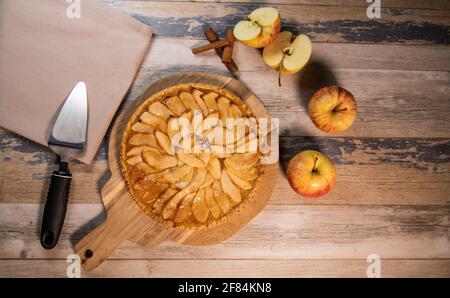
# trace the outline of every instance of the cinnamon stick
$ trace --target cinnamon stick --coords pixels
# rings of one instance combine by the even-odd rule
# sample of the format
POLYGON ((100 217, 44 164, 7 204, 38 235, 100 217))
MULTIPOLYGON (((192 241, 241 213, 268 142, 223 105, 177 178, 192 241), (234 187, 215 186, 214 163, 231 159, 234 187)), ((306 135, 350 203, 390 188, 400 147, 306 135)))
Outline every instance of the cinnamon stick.
MULTIPOLYGON (((208 29, 204 32, 205 36, 210 42, 214 42, 219 40, 217 33, 210 27, 208 27, 208 29)), ((225 65, 231 73, 238 71, 238 68, 236 64, 232 58, 231 61, 229 63, 225 63, 225 65)), ((217 54, 221 57, 222 57, 223 52, 223 48, 216 48, 215 50, 217 54)))
POLYGON ((210 50, 220 48, 227 46, 229 46, 229 40, 227 39, 223 39, 225 40, 218 40, 206 45, 195 48, 192 49, 192 53, 195 54, 201 53, 210 50))
POLYGON ((222 60, 223 63, 230 63, 232 58, 233 51, 234 45, 234 36, 232 30, 228 30, 227 33, 227 37, 228 45, 223 49, 222 60))

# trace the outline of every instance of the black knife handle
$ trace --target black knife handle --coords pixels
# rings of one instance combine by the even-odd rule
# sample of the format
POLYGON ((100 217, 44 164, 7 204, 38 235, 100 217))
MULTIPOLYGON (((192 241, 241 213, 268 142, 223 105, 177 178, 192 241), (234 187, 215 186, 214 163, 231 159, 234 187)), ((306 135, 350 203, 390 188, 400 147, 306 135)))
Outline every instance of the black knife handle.
POLYGON ((52 175, 47 198, 44 209, 40 238, 41 244, 45 249, 51 249, 56 245, 59 239, 66 213, 72 176, 68 168, 67 162, 60 162, 60 166, 58 171, 54 171, 52 175))

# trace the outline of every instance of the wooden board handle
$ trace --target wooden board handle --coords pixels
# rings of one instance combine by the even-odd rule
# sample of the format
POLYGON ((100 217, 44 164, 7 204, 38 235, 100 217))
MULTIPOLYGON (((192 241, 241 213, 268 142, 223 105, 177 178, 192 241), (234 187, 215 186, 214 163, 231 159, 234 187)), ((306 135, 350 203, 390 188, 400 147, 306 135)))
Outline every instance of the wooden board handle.
POLYGON ((117 183, 111 179, 102 190, 102 196, 104 201, 108 202, 107 206, 107 216, 106 220, 92 231, 80 241, 76 244, 75 249, 81 260, 84 269, 88 271, 93 269, 110 256, 117 246, 125 240, 133 238, 136 234, 143 233, 146 227, 142 222, 142 212, 138 205, 130 198, 123 183, 117 183))

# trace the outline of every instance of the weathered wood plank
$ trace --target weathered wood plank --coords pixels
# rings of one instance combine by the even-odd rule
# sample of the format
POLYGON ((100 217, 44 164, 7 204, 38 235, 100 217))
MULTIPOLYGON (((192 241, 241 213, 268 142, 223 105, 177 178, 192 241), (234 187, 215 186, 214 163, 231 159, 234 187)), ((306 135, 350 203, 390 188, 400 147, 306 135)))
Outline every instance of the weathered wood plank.
MULTIPOLYGON (((450 71, 450 47, 439 45, 430 46, 410 45, 357 44, 343 43, 328 43, 314 42, 313 47, 313 52, 310 63, 316 68, 341 69, 373 69, 396 70, 419 70, 450 71)), ((205 38, 195 39, 165 38, 157 36, 152 40, 151 48, 143 63, 143 67, 177 67, 198 65, 202 66, 223 67, 215 52, 207 52, 196 55, 192 55, 191 48, 205 44, 205 38)), ((237 63, 241 71, 265 71, 269 69, 263 61, 260 51, 248 47, 240 43, 236 43, 233 58, 237 63)))
MULTIPOLYGON (((415 139, 336 138, 282 137, 280 144, 280 158, 284 166, 293 155, 300 151, 308 149, 320 150, 332 158, 338 169, 338 182, 332 192, 322 199, 316 200, 304 199, 291 190, 283 173, 280 173, 270 204, 338 204, 361 205, 445 205, 450 203, 450 139, 433 139, 429 140, 415 139)), ((55 155, 42 147, 13 134, 0 132, 0 202, 41 202, 47 193, 50 173, 55 169, 55 155)), ((100 202, 99 190, 109 178, 109 174, 105 152, 107 146, 103 145, 91 166, 75 162, 71 167, 74 178, 71 191, 71 203, 100 202)))
MULTIPOLYGON (((291 259, 366 259, 368 255, 374 253, 380 255, 382 259, 450 259, 449 226, 448 218, 450 206, 317 206, 268 205, 265 210, 233 237, 221 244, 210 246, 183 246, 173 243, 165 243, 156 249, 145 249, 131 242, 125 242, 112 254, 111 259, 291 259)), ((40 246, 38 234, 42 209, 42 204, 24 204, 0 203, 0 259, 27 258, 33 259, 64 258, 73 252, 73 244, 83 236, 104 220, 103 206, 99 204, 69 204, 68 212, 60 241, 55 249, 45 250, 40 246)))
MULTIPOLYGON (((332 85, 339 85, 347 89, 355 95, 358 105, 358 113, 357 120, 351 128, 343 132, 333 134, 333 136, 372 137, 449 138, 450 128, 450 101, 449 92, 450 72, 431 72, 345 69, 339 69, 317 68, 322 65, 311 64, 299 74, 293 75, 283 75, 282 80, 282 87, 277 87, 277 73, 271 70, 255 72, 240 72, 238 76, 258 97, 273 116, 281 119, 280 124, 283 135, 289 135, 330 136, 315 127, 310 120, 307 111, 307 105, 313 93, 321 87, 332 85)), ((150 83, 175 72, 193 70, 217 73, 227 75, 226 70, 210 67, 193 66, 153 67, 148 68, 143 66, 126 100, 127 102, 137 97, 150 83)))
MULTIPOLYGON (((450 10, 437 10, 381 8, 381 19, 369 19, 366 14, 366 7, 361 7, 294 5, 275 5, 271 6, 278 8, 283 18, 283 29, 291 31, 296 34, 300 32, 309 35, 313 41, 332 42, 373 43, 441 44, 448 44, 450 39, 448 20, 450 15, 450 10)), ((121 9, 138 20, 154 28, 156 34, 160 36, 173 37, 199 37, 203 35, 205 24, 209 24, 218 29, 219 33, 223 35, 239 21, 245 17, 261 4, 219 3, 215 4, 194 2, 180 2, 175 6, 169 2, 131 1, 115 1, 110 5, 121 9)))
MULTIPOLYGON (((353 6, 368 7, 369 3, 359 0, 263 0, 265 1, 259 0, 151 0, 154 2, 193 2, 216 3, 256 3, 261 5, 272 4, 282 4, 305 5, 318 5, 341 6, 353 6)), ((414 8, 437 9, 450 9, 450 5, 448 1, 444 0, 385 0, 380 4, 385 8, 414 8)), ((109 4, 116 2, 118 0, 100 0, 104 3, 109 4)))
MULTIPOLYGON (((264 66, 259 52, 242 46, 237 46, 236 60, 240 66, 249 71, 240 71, 237 76, 252 89, 268 108, 272 115, 284 119, 281 123, 283 129, 291 135, 326 135, 313 126, 306 112, 306 105, 314 91, 326 85, 340 85, 351 91, 357 98, 359 109, 358 121, 351 129, 339 134, 340 136, 383 137, 449 137, 450 122, 447 116, 450 112, 449 84, 450 80, 449 72, 396 71, 388 70, 390 65, 404 69, 409 65, 424 65, 428 63, 414 63, 418 54, 425 57, 436 57, 431 64, 436 65, 445 60, 450 62, 450 48, 438 47, 430 47, 427 55, 424 47, 416 47, 408 53, 409 46, 345 45, 355 47, 345 59, 345 53, 350 48, 331 47, 327 50, 324 44, 322 49, 318 49, 319 54, 314 54, 312 62, 299 74, 283 76, 283 87, 277 87, 277 73, 264 66), (366 49, 368 54, 362 54, 352 62, 352 55, 356 53, 365 53, 366 49), (377 66, 377 61, 380 69, 376 70, 363 68, 377 66), (366 47, 359 52, 356 47, 366 47), (406 53, 402 59, 402 50, 406 53), (388 48, 395 48, 392 53, 388 48)), ((193 42, 169 40, 156 38, 131 90, 127 100, 133 99, 152 82, 160 78, 178 71, 200 70, 229 75, 225 68, 213 53, 207 53, 194 57, 190 51, 193 42)))
MULTIPOLYGON (((365 260, 107 260, 100 267, 90 272, 81 271, 81 277, 187 277, 191 278, 198 277, 227 277, 231 278, 242 277, 346 277, 367 278, 367 268, 369 264, 365 260)), ((381 277, 450 277, 450 260, 381 260, 381 277)), ((66 277, 66 271, 69 264, 63 259, 61 260, 0 260, 0 277, 66 277)))

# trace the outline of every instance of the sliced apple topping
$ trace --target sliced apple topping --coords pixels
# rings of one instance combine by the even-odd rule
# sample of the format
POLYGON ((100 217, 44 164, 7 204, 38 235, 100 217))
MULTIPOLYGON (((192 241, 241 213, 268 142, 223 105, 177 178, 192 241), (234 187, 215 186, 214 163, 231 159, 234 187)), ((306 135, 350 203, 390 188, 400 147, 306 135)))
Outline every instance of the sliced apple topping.
POLYGON ((220 95, 214 92, 210 92, 203 96, 204 101, 207 106, 210 114, 211 113, 219 110, 216 102, 216 98, 220 95))
POLYGON ((175 154, 172 147, 171 141, 167 135, 158 130, 158 131, 155 132, 155 136, 158 143, 163 149, 167 154, 171 155, 175 155, 175 154))
POLYGON ((136 132, 142 133, 146 133, 153 134, 154 132, 154 128, 142 122, 137 122, 132 126, 132 130, 136 132))
POLYGON ((184 113, 180 116, 180 118, 184 118, 188 120, 189 122, 192 121, 193 117, 193 111, 188 111, 184 113))
POLYGON ((205 193, 205 199, 207 207, 208 207, 211 214, 216 219, 220 217, 221 211, 221 210, 214 197, 213 190, 213 188, 209 187, 204 189, 205 193))
POLYGON ((167 203, 162 210, 162 215, 163 219, 170 219, 175 215, 178 205, 185 196, 189 194, 188 192, 180 191, 174 195, 167 203))
POLYGON ((132 157, 127 159, 127 163, 133 166, 134 166, 142 162, 143 161, 141 155, 135 155, 137 156, 132 156, 132 157))
POLYGON ((191 182, 194 176, 195 170, 195 168, 190 168, 190 171, 184 176, 175 183, 175 187, 178 189, 183 189, 187 187, 191 182))
MULTIPOLYGON (((175 90, 170 91, 150 102, 145 107, 139 109, 139 115, 132 118, 134 122, 127 126, 127 138, 124 137, 126 152, 122 152, 121 163, 124 168, 123 172, 132 195, 140 202, 142 207, 150 211, 150 216, 173 226, 182 226, 188 228, 206 226, 223 222, 230 211, 247 198, 260 172, 258 162, 258 153, 240 154, 232 150, 236 146, 245 146, 252 137, 246 121, 243 129, 237 129, 236 125, 252 115, 247 106, 236 97, 228 97, 226 93, 193 84, 189 88, 185 85, 175 90), (230 118, 236 127, 228 128, 226 122, 230 118)), ((263 24, 255 20, 253 24, 263 24)), ((261 33, 265 30, 261 25, 261 33)))
POLYGON ((200 108, 196 102, 192 94, 188 92, 184 91, 182 91, 181 93, 180 91, 179 97, 185 106, 190 110, 194 111, 200 109, 200 108))
POLYGON ((160 102, 158 101, 156 101, 149 106, 149 112, 165 120, 166 122, 169 117, 174 115, 173 112, 160 102))
POLYGON ((242 154, 236 154, 229 158, 225 160, 225 163, 228 163, 228 167, 230 167, 238 171, 245 170, 252 167, 258 162, 259 158, 258 154, 254 153, 244 153, 242 154))
POLYGON ((127 152, 127 156, 130 156, 141 155, 142 152, 146 150, 157 150, 153 147, 149 146, 137 146, 132 148, 127 152))
POLYGON ((206 104, 202 98, 201 96, 204 93, 199 90, 195 89, 192 91, 192 96, 193 96, 197 104, 200 108, 202 110, 203 114, 205 117, 209 114, 209 110, 206 104))
POLYGON ((213 182, 213 188, 214 198, 217 203, 224 214, 228 214, 228 213, 231 208, 231 203, 229 199, 222 189, 221 183, 218 179, 213 182))
POLYGON ((258 169, 254 167, 247 168, 243 171, 235 168, 235 164, 230 162, 228 159, 224 159, 224 164, 226 168, 229 173, 231 172, 233 175, 245 180, 251 181, 257 178, 258 176, 258 169))
POLYGON ((177 166, 177 158, 174 156, 164 155, 158 152, 150 151, 146 151, 142 153, 142 156, 144 160, 148 165, 157 169, 164 169, 173 167, 177 166))
POLYGON ((153 203, 160 195, 168 189, 169 184, 165 183, 161 183, 155 182, 157 183, 153 183, 152 185, 146 193, 142 196, 143 200, 144 203, 149 204, 153 203))
POLYGON ((206 176, 207 172, 205 169, 201 169, 199 168, 197 169, 193 179, 189 185, 185 188, 186 191, 191 192, 192 192, 198 189, 202 183, 203 183, 206 176))
POLYGON ((235 203, 237 203, 241 202, 241 194, 239 189, 231 180, 225 169, 223 171, 222 169, 221 181, 221 185, 223 190, 226 194, 230 196, 231 200, 235 203))
POLYGON ((157 116, 153 114, 148 112, 145 112, 139 116, 140 120, 145 123, 156 129, 158 129, 164 132, 166 132, 166 123, 164 120, 157 116))
POLYGON ((150 174, 159 172, 162 170, 159 170, 149 166, 149 165, 144 162, 142 162, 134 166, 137 168, 137 169, 145 174, 150 174))
POLYGON ((245 190, 253 189, 251 188, 253 187, 252 184, 247 180, 243 179, 236 175, 231 171, 227 169, 227 173, 233 183, 237 185, 239 187, 245 190))
POLYGON ((232 104, 231 106, 230 104, 229 110, 230 116, 233 118, 240 118, 244 115, 243 114, 241 110, 236 104, 232 104))
POLYGON ((152 134, 143 134, 137 133, 139 134, 134 134, 134 135, 130 137, 129 141, 128 141, 130 145, 137 146, 146 146, 151 147, 156 149, 159 147, 156 140, 155 136, 152 134))
POLYGON ((203 136, 205 136, 210 129, 220 125, 222 124, 219 118, 219 113, 217 112, 212 112, 207 116, 203 122, 203 136))
POLYGON ((179 116, 183 114, 186 110, 186 109, 185 105, 182 102, 179 97, 175 96, 171 96, 173 97, 169 97, 166 102, 167 107, 177 116, 179 116))
POLYGON ((199 155, 198 153, 198 157, 203 163, 205 167, 208 163, 211 157, 211 153, 203 151, 199 155))
POLYGON ((212 154, 213 157, 222 159, 224 158, 231 157, 233 153, 227 152, 227 148, 221 145, 212 145, 210 146, 212 154))
POLYGON ((209 173, 207 173, 204 182, 200 185, 200 189, 205 188, 207 188, 213 183, 214 179, 209 173))
POLYGON ((156 214, 161 214, 163 208, 168 200, 170 200, 177 192, 177 190, 176 189, 168 188, 155 202, 152 207, 152 211, 156 214))
POLYGON ((193 172, 192 168, 187 165, 183 165, 181 166, 169 169, 162 175, 163 179, 167 181, 172 184, 176 183, 178 181, 182 178, 188 175, 191 170, 193 172))
POLYGON ((207 169, 211 175, 214 179, 220 179, 221 175, 221 167, 220 162, 218 158, 211 158, 208 164, 207 165, 207 169))
POLYGON ((169 201, 163 209, 162 214, 164 219, 172 218, 180 201, 188 194, 193 192, 197 190, 204 180, 206 175, 206 171, 199 169, 197 169, 196 174, 195 172, 194 177, 188 186, 181 190, 169 200, 169 201))
POLYGON ((194 154, 190 153, 177 153, 177 157, 186 164, 192 167, 199 168, 205 167, 205 165, 203 161, 195 156, 194 154))
POLYGON ((178 118, 170 117, 167 123, 167 134, 170 139, 174 138, 180 131, 179 122, 178 123, 178 118))
POLYGON ((192 213, 192 211, 191 204, 196 195, 196 193, 191 193, 187 195, 186 195, 181 202, 180 206, 179 206, 175 216, 175 223, 180 223, 186 220, 192 213))
POLYGON ((199 110, 197 110, 195 111, 190 124, 190 133, 196 135, 201 135, 202 125, 202 112, 199 110))
POLYGON ((226 118, 228 118, 229 112, 230 100, 223 96, 222 96, 218 98, 217 103, 219 111, 220 118, 222 122, 223 125, 226 125, 226 118))
POLYGON ((192 207, 192 212, 195 217, 199 222, 204 223, 205 223, 208 217, 209 213, 209 209, 207 205, 206 206, 205 194, 204 189, 200 189, 197 193, 192 202, 191 209, 192 207))

